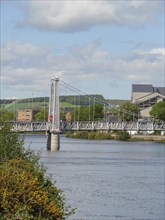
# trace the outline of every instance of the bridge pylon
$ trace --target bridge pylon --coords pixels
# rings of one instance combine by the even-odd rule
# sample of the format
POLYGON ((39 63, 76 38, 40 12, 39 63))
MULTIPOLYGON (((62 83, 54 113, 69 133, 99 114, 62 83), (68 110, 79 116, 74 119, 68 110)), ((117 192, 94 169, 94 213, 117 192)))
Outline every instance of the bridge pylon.
POLYGON ((50 87, 50 91, 49 108, 49 113, 48 120, 49 128, 47 134, 48 134, 47 143, 47 148, 48 150, 57 151, 60 149, 60 127, 59 120, 60 122, 59 109, 59 94, 58 90, 59 78, 57 77, 51 79, 50 87))

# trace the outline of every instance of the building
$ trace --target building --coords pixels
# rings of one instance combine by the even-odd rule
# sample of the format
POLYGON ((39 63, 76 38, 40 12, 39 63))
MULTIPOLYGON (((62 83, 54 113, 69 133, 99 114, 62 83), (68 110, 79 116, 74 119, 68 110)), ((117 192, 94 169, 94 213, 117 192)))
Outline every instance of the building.
POLYGON ((139 106, 141 115, 143 117, 150 117, 149 111, 150 112, 151 110, 153 105, 160 101, 165 101, 165 87, 153 87, 153 85, 151 84, 133 84, 132 87, 132 94, 131 101, 139 106))
POLYGON ((30 122, 34 121, 34 115, 38 112, 40 111, 37 109, 19 109, 17 113, 17 121, 20 122, 30 122))

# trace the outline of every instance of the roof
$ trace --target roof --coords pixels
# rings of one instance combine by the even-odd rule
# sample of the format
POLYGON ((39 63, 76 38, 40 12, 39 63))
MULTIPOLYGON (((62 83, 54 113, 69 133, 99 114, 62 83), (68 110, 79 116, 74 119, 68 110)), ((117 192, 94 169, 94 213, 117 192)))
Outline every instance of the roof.
POLYGON ((160 94, 165 96, 165 87, 153 87, 155 93, 156 92, 160 94))
POLYGON ((164 100, 165 100, 165 96, 164 96, 159 93, 155 92, 156 93, 152 93, 145 96, 141 97, 136 100, 136 103, 140 103, 151 99, 160 97, 161 98, 164 100))
POLYGON ((132 84, 132 92, 136 92, 151 93, 158 93, 164 96, 165 96, 165 87, 153 87, 152 84, 132 84))
POLYGON ((152 84, 132 84, 132 92, 139 92, 148 93, 152 93, 153 92, 153 88, 152 84))

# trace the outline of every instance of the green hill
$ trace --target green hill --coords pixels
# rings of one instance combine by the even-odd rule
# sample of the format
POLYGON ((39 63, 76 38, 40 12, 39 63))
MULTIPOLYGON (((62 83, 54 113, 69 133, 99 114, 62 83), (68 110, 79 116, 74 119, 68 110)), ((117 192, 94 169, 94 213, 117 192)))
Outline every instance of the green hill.
MULTIPOLYGON (((121 103, 129 101, 130 100, 113 100, 111 99, 105 100, 103 96, 101 95, 95 94, 93 95, 83 95, 71 96, 73 95, 65 96, 60 96, 60 108, 64 108, 62 109, 69 108, 73 108, 76 106, 83 105, 85 106, 97 104, 101 104, 108 103, 112 105, 120 105, 121 103)), ((18 109, 25 108, 47 108, 48 110, 49 104, 49 97, 37 97, 33 98, 28 98, 20 100, 6 99, 0 99, 0 108, 2 108, 6 109, 10 111, 17 111, 18 109)))

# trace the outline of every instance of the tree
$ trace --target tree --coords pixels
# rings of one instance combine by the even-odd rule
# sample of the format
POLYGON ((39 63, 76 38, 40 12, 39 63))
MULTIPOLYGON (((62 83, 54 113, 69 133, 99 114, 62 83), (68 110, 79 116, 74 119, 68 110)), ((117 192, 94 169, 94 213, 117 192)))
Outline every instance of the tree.
POLYGON ((65 119, 65 114, 62 112, 60 112, 60 120, 64 121, 65 119))
POLYGON ((13 113, 4 109, 0 109, 0 122, 8 121, 12 120, 14 116, 13 113))
POLYGON ((103 110, 103 106, 99 105, 95 105, 91 106, 87 106, 89 107, 83 106, 82 106, 78 108, 73 109, 72 112, 72 120, 79 121, 91 121, 102 120, 104 116, 103 110))
POLYGON ((20 157, 22 157, 23 153, 22 141, 19 137, 18 133, 12 132, 12 126, 7 122, 10 121, 12 117, 12 113, 9 112, 5 110, 0 110, 0 163, 9 159, 20 157))
POLYGON ((138 119, 138 118, 140 111, 139 107, 135 104, 130 102, 125 102, 121 104, 119 108, 119 112, 120 112, 119 114, 121 119, 124 121, 132 121, 136 119, 138 119))
POLYGON ((48 119, 48 111, 44 109, 42 109, 42 110, 36 113, 34 117, 36 121, 47 121, 48 119))
POLYGON ((92 106, 91 111, 92 116, 93 114, 94 120, 100 120, 104 118, 104 114, 103 110, 104 110, 102 105, 98 105, 98 104, 94 106, 92 106))
POLYGON ((72 118, 72 116, 70 112, 67 112, 66 116, 65 117, 65 118, 67 122, 71 122, 72 118))
POLYGON ((155 118, 156 119, 165 120, 165 101, 161 101, 153 105, 151 110, 150 113, 151 117, 155 118))

